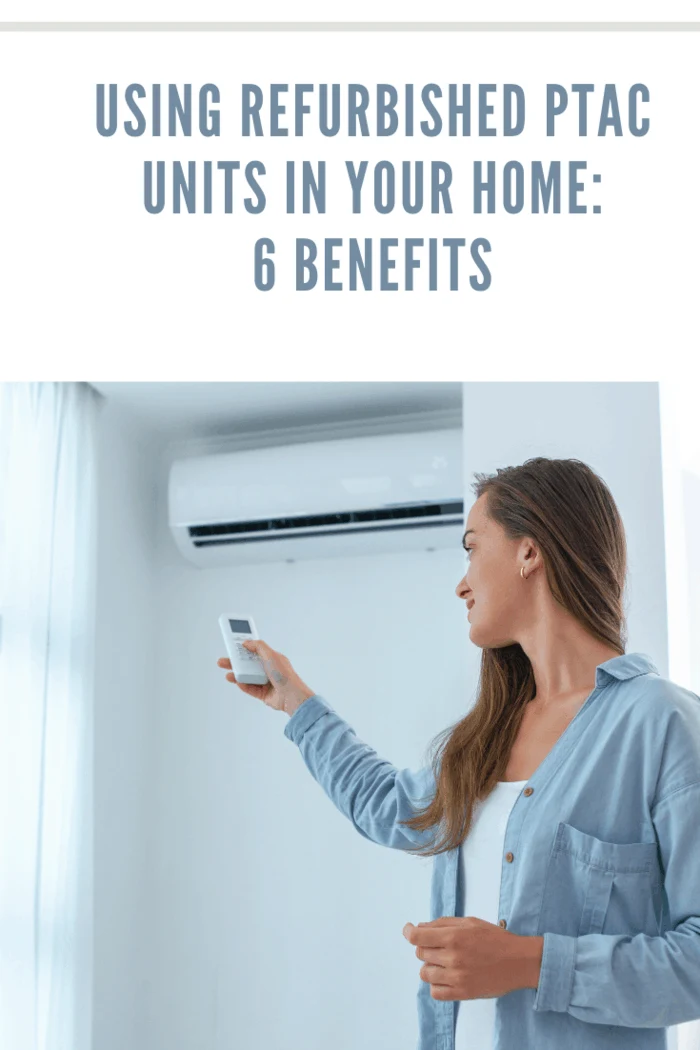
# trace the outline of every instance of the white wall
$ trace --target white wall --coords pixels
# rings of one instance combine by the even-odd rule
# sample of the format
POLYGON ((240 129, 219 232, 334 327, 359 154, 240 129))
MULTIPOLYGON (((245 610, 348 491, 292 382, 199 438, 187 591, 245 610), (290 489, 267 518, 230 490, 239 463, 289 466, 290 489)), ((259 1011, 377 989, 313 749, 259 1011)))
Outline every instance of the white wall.
MULTIPOLYGON (((700 435, 697 419, 697 386, 685 378, 675 377, 660 383, 661 424, 664 480, 665 546, 669 623, 669 673, 673 680, 700 695, 700 550, 697 543, 700 532, 700 435)), ((696 1020, 677 1026, 678 1050, 700 1050, 700 1021, 696 1020)))
POLYGON ((379 847, 360 836, 312 779, 296 746, 283 735, 288 715, 269 709, 226 681, 216 662, 224 652, 216 618, 224 610, 252 611, 263 638, 289 657, 304 679, 347 719, 361 738, 398 766, 419 767, 430 739, 467 709, 467 625, 463 606, 453 592, 465 569, 462 549, 251 566, 223 571, 194 569, 178 555, 165 526, 162 510, 158 543, 157 737, 153 893, 158 940, 153 969, 152 1025, 147 1033, 147 1050, 197 1050, 239 1046, 254 1050, 348 1050, 411 1046, 418 1037, 415 1000, 421 964, 401 933, 404 923, 428 920, 430 862, 379 847), (439 656, 437 671, 427 672, 418 656, 428 648, 439 656))
POLYGON ((152 761, 152 722, 155 669, 153 656, 154 618, 155 469, 158 463, 153 444, 131 418, 107 403, 102 405, 100 424, 95 726, 94 839, 94 1050, 147 1050, 138 1033, 147 993, 142 970, 148 957, 148 915, 151 902, 146 895, 147 839, 151 832, 149 767, 152 761))
POLYGON ((698 386, 679 378, 660 383, 666 541, 666 568, 668 580, 670 647, 669 653, 672 676, 682 685, 700 694, 700 550, 698 543, 700 532, 700 433, 697 410, 698 386))

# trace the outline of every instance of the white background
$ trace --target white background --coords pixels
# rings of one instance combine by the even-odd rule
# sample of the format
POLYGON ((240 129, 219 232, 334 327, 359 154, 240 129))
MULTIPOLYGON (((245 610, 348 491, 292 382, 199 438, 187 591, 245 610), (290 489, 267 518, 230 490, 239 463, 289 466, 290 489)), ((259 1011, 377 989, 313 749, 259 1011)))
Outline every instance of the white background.
POLYGON ((657 378, 697 347, 692 308, 699 273, 694 245, 699 218, 695 178, 697 34, 631 33, 328 33, 7 33, 0 36, 0 117, 6 161, 0 170, 2 319, 3 344, 14 353, 2 363, 5 378, 24 378, 35 363, 45 378, 202 379, 373 378, 433 378, 657 378), (440 83, 519 82, 527 92, 527 130, 518 138, 325 138, 310 128, 304 137, 241 139, 238 134, 239 88, 242 81, 260 83, 440 83), (375 237, 388 236, 486 236, 491 242, 492 287, 480 294, 469 289, 463 264, 460 291, 398 291, 294 291, 293 246, 295 236, 375 237), (473 160, 585 159, 603 178, 582 199, 602 204, 602 215, 470 215, 470 169, 473 160), (222 137, 101 138, 95 127, 95 83, 215 83, 221 88, 222 137), (148 215, 143 206, 143 159, 262 159, 268 204, 260 216, 243 211, 240 193, 233 215, 215 214, 148 215), (351 213, 344 160, 415 159, 447 159, 454 171, 454 215, 351 213), (651 90, 649 135, 578 139, 574 103, 556 139, 544 135, 543 101, 546 83, 594 82, 598 101, 605 83, 616 82, 623 99, 630 84, 641 81, 651 90), (283 176, 286 159, 328 161, 329 197, 327 215, 284 214, 283 176), (277 285, 265 294, 253 284, 252 245, 259 236, 272 236, 277 246, 277 285))

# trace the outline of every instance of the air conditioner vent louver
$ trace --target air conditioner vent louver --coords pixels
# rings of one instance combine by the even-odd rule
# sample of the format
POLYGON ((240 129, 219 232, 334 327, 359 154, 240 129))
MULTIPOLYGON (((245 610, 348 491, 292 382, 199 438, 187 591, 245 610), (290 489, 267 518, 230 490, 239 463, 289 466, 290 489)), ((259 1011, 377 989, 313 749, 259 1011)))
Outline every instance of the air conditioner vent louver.
POLYGON ((329 535, 374 531, 370 525, 364 530, 356 525, 351 528, 342 528, 343 525, 365 522, 390 522, 384 528, 404 528, 449 525, 454 524, 454 517, 463 515, 463 500, 454 500, 443 503, 424 503, 336 513, 192 526, 187 527, 195 547, 278 539, 290 530, 307 530, 293 533, 296 539, 306 536, 329 535), (327 530, 321 526, 336 526, 327 530), (426 523, 425 518, 433 519, 426 523))
POLYGON ((198 567, 228 566, 377 554, 397 554, 423 550, 452 549, 457 564, 462 565, 461 541, 464 515, 461 428, 456 428, 303 442, 192 457, 174 461, 170 469, 168 499, 169 524, 178 550, 198 567))

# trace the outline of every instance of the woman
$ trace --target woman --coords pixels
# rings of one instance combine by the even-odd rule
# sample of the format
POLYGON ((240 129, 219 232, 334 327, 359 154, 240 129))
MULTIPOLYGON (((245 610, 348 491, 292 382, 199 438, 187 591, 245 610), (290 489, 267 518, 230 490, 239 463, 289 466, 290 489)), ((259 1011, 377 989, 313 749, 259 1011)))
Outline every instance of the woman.
POLYGON ((290 715, 284 734, 298 745, 306 765, 337 807, 373 842, 434 858, 431 891, 431 922, 404 928, 423 965, 418 996, 419 1050, 558 1050, 562 1048, 666 1048, 665 1027, 700 1017, 700 706, 697 695, 663 678, 645 653, 625 653, 626 536, 615 502, 603 480, 580 460, 538 457, 478 478, 463 540, 470 563, 455 592, 466 605, 471 641, 483 650, 477 698, 468 715, 446 730, 430 765, 415 772, 394 767, 356 737, 352 727, 299 677, 287 658, 259 640, 244 643, 261 657, 271 683, 263 687, 239 685, 245 692, 290 715))

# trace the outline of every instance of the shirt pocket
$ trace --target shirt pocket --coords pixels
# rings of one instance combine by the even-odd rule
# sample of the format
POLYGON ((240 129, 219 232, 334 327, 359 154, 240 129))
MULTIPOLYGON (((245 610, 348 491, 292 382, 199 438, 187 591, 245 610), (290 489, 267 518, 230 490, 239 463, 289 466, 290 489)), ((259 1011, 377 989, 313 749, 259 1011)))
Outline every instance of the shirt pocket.
POLYGON ((577 937, 591 933, 659 934, 661 901, 661 883, 657 844, 653 842, 618 843, 602 840, 567 823, 559 822, 547 867, 537 935, 550 931, 577 937))

